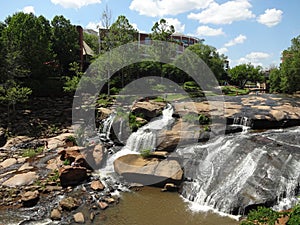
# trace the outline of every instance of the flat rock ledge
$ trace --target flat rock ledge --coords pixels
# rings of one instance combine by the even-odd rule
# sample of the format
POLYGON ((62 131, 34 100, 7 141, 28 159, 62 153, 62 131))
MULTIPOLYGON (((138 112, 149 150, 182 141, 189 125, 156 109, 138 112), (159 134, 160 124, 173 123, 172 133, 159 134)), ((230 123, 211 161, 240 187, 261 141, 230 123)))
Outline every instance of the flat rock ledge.
POLYGON ((183 178, 183 171, 179 163, 175 160, 167 160, 169 159, 162 160, 155 158, 143 158, 142 156, 135 154, 130 154, 117 158, 114 162, 114 168, 117 173, 125 178, 128 182, 138 183, 149 186, 154 186, 163 187, 167 183, 173 183, 177 185, 180 184, 183 178))

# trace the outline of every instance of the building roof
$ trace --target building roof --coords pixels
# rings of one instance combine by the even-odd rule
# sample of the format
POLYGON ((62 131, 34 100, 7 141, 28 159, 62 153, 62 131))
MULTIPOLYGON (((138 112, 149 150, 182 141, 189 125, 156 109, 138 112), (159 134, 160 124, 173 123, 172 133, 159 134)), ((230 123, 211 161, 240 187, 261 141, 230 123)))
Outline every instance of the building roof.
POLYGON ((83 55, 87 55, 94 56, 95 55, 93 51, 87 44, 84 40, 83 42, 83 55))

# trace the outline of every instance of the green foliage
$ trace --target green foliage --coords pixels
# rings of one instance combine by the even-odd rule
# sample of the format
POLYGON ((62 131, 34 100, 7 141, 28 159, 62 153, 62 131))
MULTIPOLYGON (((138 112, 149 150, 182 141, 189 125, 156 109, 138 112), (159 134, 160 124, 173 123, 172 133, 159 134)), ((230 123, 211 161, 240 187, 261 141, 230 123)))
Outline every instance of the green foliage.
POLYGON ((65 140, 65 142, 71 142, 75 145, 77 145, 77 142, 75 136, 71 135, 69 136, 67 136, 65 140))
POLYGON ((249 89, 241 89, 234 86, 223 86, 222 89, 222 93, 226 95, 232 96, 239 95, 245 95, 249 94, 249 89))
POLYGON ((65 162, 64 160, 63 165, 71 165, 71 163, 69 159, 65 159, 65 162))
POLYGON ((32 148, 23 150, 22 157, 27 157, 31 158, 34 157, 42 152, 43 152, 43 147, 39 147, 35 149, 32 148))
POLYGON ((65 82, 63 89, 66 92, 75 92, 77 88, 81 78, 83 74, 80 70, 80 68, 79 63, 75 62, 69 64, 70 67, 69 70, 70 71, 74 73, 73 76, 64 76, 65 82))
POLYGON ((171 36, 174 32, 175 34, 175 29, 173 25, 169 25, 165 19, 161 19, 160 21, 156 22, 153 26, 151 30, 152 30, 151 36, 150 34, 151 39, 156 40, 165 41, 169 41, 171 40, 171 36))
POLYGON ((296 205, 293 209, 291 214, 290 215, 289 222, 288 220, 287 225, 299 225, 300 223, 300 205, 298 205, 300 204, 296 205))
POLYGON ((202 125, 206 125, 210 123, 211 122, 210 118, 203 114, 198 115, 194 113, 190 113, 183 115, 183 117, 182 118, 184 122, 193 123, 198 124, 198 123, 202 125))
POLYGON ((184 115, 183 114, 182 118, 184 122, 193 123, 197 123, 198 121, 198 115, 194 113, 189 113, 184 115))
POLYGON ((4 87, 0 87, 0 102, 3 102, 7 104, 9 110, 9 106, 11 105, 13 106, 13 110, 15 110, 15 105, 18 103, 23 103, 27 101, 29 96, 30 94, 31 96, 32 91, 31 89, 26 87, 22 87, 14 82, 15 81, 9 81, 4 87))
POLYGON ((137 116, 131 113, 129 115, 129 125, 131 129, 133 132, 137 130, 137 129, 143 125, 143 124, 138 121, 137 120, 137 116))
POLYGON ((22 77, 29 76, 35 79, 44 79, 49 74, 48 67, 45 63, 51 60, 52 54, 50 41, 51 33, 51 28, 49 22, 42 16, 37 17, 33 14, 27 14, 22 12, 18 12, 6 20, 6 26, 3 32, 2 38, 6 53, 6 64, 7 74, 9 79, 14 79, 14 77, 22 77))
MULTIPOLYGON (((201 58, 211 70, 217 79, 220 80, 226 73, 224 66, 226 61, 227 61, 227 57, 222 54, 219 54, 216 48, 212 46, 206 45, 202 43, 198 43, 188 47, 188 50, 194 52, 197 56, 201 58)), ((198 71, 196 67, 194 71, 198 71)), ((200 78, 204 79, 206 78, 202 77, 200 78)))
POLYGON ((280 69, 276 68, 275 68, 270 71, 269 81, 270 85, 270 92, 281 92, 281 74, 280 69))
POLYGON ((251 210, 248 215, 247 220, 242 222, 241 225, 248 225, 261 224, 274 225, 277 220, 280 216, 280 213, 273 210, 272 209, 260 206, 255 210, 251 210))
POLYGON ((106 107, 104 108, 108 107, 113 104, 115 98, 112 97, 105 94, 101 94, 97 100, 97 105, 101 107, 106 107))
POLYGON ((151 149, 143 149, 140 151, 140 155, 144 158, 149 158, 151 154, 151 149))
POLYGON ((261 81, 263 80, 263 76, 262 69, 260 66, 254 67, 253 65, 249 64, 240 64, 242 65, 238 65, 228 70, 228 72, 230 76, 232 82, 236 84, 242 89, 244 89, 245 86, 248 81, 255 82, 261 81))
POLYGON ((78 37, 78 33, 75 26, 71 24, 70 20, 68 20, 62 16, 55 16, 51 22, 52 28, 52 34, 51 39, 53 51, 56 57, 55 57, 58 63, 59 68, 58 72, 65 75, 69 73, 69 63, 76 62, 80 59, 78 54, 79 50, 78 37))

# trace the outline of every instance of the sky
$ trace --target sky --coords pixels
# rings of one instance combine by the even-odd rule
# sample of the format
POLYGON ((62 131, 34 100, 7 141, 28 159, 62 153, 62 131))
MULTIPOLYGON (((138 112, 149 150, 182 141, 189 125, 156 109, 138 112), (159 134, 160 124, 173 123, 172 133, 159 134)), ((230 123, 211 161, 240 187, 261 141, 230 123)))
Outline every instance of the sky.
POLYGON ((206 40, 203 42, 216 48, 218 52, 227 56, 230 62, 231 67, 245 63, 251 63, 256 66, 259 65, 266 69, 280 64, 281 52, 291 46, 291 39, 300 35, 300 0, 294 0, 184 0, 8 0, 0 0, 0 21, 4 21, 9 16, 21 11, 28 13, 33 13, 37 16, 42 15, 51 21, 55 15, 61 15, 70 20, 73 25, 80 25, 85 28, 96 29, 97 25, 101 24, 101 15, 106 7, 112 11, 112 21, 115 21, 119 15, 123 15, 127 17, 130 23, 141 32, 151 32, 152 25, 164 17, 170 25, 174 25, 176 32, 206 40))

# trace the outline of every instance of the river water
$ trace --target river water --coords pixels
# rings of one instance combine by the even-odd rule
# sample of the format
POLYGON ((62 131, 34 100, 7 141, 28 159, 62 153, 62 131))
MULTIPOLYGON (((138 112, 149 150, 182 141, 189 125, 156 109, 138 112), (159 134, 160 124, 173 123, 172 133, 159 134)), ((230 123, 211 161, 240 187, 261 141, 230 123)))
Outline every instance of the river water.
POLYGON ((106 220, 101 217, 95 220, 96 224, 111 225, 236 225, 240 223, 235 218, 231 218, 226 216, 222 216, 216 213, 210 212, 192 212, 189 207, 189 203, 187 202, 181 197, 177 193, 163 192, 158 188, 144 187, 140 191, 123 193, 119 205, 113 208, 107 209, 105 213, 106 220))

